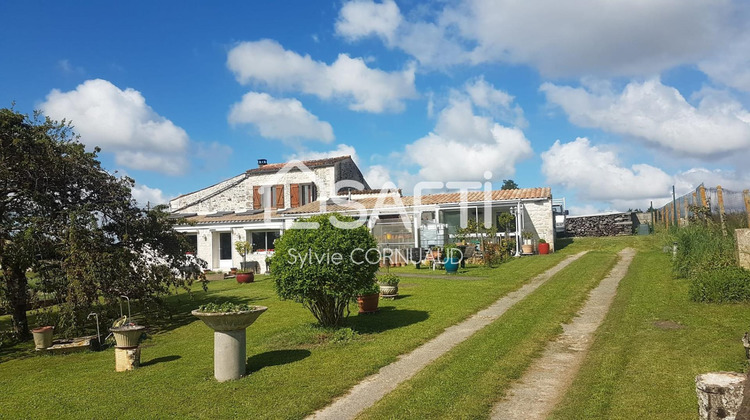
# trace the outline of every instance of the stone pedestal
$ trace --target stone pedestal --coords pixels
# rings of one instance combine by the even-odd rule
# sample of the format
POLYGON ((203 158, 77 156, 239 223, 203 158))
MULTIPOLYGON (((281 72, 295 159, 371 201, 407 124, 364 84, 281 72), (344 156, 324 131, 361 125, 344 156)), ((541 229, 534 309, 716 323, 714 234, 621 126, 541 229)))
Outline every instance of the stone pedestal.
POLYGON ((116 372, 130 371, 140 367, 140 357, 141 355, 140 346, 134 347, 115 347, 115 352, 116 372))
POLYGON ((735 236, 737 251, 737 259, 740 267, 742 267, 746 269, 750 269, 750 229, 735 229, 735 236))
POLYGON ((740 408, 743 396, 745 375, 741 373, 729 372, 714 372, 696 376, 696 390, 698 398, 699 408, 699 418, 702 420, 734 420, 740 408))
POLYGON ((221 313, 201 312, 197 310, 192 311, 192 314, 200 319, 208 326, 214 330, 214 376, 220 382, 238 379, 245 375, 246 369, 246 328, 254 322, 268 307, 256 306, 249 310, 237 312, 225 312, 221 313))
POLYGON ((214 375, 217 381, 221 382, 238 379, 246 374, 246 329, 241 330, 227 331, 214 331, 214 375))

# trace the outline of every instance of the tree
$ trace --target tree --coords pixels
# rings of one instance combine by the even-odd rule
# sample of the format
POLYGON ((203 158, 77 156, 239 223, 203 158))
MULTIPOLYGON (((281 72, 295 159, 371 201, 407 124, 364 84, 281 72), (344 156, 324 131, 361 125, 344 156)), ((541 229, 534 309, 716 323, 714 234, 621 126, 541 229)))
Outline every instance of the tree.
POLYGON ((362 226, 352 229, 345 229, 334 226, 329 219, 333 217, 343 222, 351 222, 355 219, 335 214, 323 214, 300 220, 300 222, 318 222, 319 229, 289 229, 275 242, 275 254, 271 261, 271 273, 274 278, 277 294, 283 299, 289 299, 300 303, 311 312, 322 326, 339 326, 344 317, 344 312, 359 293, 376 282, 375 274, 378 269, 379 256, 375 239, 366 226, 362 226))
POLYGON ((509 180, 503 180, 503 184, 501 188, 503 190, 507 190, 518 189, 519 187, 517 183, 513 180, 511 179, 507 179, 509 180))
POLYGON ((54 290, 59 304, 62 324, 74 331, 92 306, 111 302, 122 294, 149 302, 154 301, 172 285, 183 284, 185 280, 175 277, 181 268, 195 263, 187 260, 185 253, 189 246, 186 240, 172 229, 175 220, 169 219, 164 207, 144 210, 137 207, 131 197, 132 179, 126 177, 118 178, 105 171, 97 159, 98 148, 88 153, 68 124, 54 122, 35 113, 32 119, 11 109, 0 109, 0 265, 2 269, 1 293, 12 314, 14 332, 21 338, 29 337, 29 327, 26 313, 29 308, 29 287, 26 274, 30 268, 41 275, 40 287, 54 290))

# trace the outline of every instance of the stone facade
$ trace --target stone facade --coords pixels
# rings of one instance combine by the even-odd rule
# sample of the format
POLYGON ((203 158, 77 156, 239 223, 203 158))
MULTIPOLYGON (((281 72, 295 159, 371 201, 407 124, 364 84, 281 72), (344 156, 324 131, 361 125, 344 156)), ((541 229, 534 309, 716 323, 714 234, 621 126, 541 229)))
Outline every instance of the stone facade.
POLYGON ((550 251, 554 253, 555 247, 555 234, 554 219, 552 211, 552 199, 537 201, 529 201, 523 203, 525 209, 524 218, 524 222, 526 230, 530 230, 534 232, 534 242, 537 243, 540 238, 546 240, 550 245, 550 251))
POLYGON ((290 184, 300 184, 315 183, 317 187, 318 199, 324 200, 335 196, 336 175, 334 166, 320 168, 315 168, 308 172, 294 170, 284 174, 242 174, 207 188, 175 198, 170 203, 170 210, 174 212, 183 213, 209 214, 221 211, 230 211, 241 212, 253 209, 253 186, 284 185, 284 203, 288 207, 291 202, 290 184))
POLYGON ((750 229, 735 229, 735 235, 737 251, 737 259, 740 267, 747 269, 750 269, 750 229))

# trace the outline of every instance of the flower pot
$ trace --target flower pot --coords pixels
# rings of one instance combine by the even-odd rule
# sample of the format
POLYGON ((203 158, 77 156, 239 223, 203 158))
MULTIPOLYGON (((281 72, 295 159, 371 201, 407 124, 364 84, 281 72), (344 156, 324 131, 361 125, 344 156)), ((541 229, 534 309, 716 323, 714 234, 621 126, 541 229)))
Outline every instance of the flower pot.
POLYGON ((253 271, 248 273, 237 273, 236 275, 236 279, 238 283, 249 283, 254 282, 254 275, 253 271))
POLYGON ((539 254, 544 255, 549 254, 550 246, 550 244, 548 243, 539 243, 538 248, 539 254))
POLYGON ((454 258, 446 258, 444 261, 444 267, 446 271, 446 273, 457 273, 459 266, 460 262, 460 258, 456 257, 452 257, 454 258))
POLYGON ((250 310, 238 312, 213 313, 201 312, 194 310, 192 314, 200 319, 209 327, 214 330, 214 377, 220 382, 237 379, 245 375, 246 371, 246 328, 252 324, 268 307, 256 306, 250 310))
POLYGON ((525 244, 523 245, 522 246, 522 253, 525 254, 533 254, 533 245, 529 245, 525 244))
POLYGON ((394 296, 398 294, 398 286, 393 286, 380 284, 380 294, 383 296, 394 296))
POLYGON ((36 350, 42 350, 48 348, 52 346, 53 336, 53 326, 45 326, 32 330, 33 336, 36 350))
POLYGON ((372 313, 378 310, 379 297, 379 293, 375 293, 373 294, 357 296, 357 300, 359 308, 359 313, 372 313))
POLYGON ((113 334, 116 341, 116 346, 121 348, 130 347, 137 347, 145 326, 139 325, 126 325, 109 329, 113 334))

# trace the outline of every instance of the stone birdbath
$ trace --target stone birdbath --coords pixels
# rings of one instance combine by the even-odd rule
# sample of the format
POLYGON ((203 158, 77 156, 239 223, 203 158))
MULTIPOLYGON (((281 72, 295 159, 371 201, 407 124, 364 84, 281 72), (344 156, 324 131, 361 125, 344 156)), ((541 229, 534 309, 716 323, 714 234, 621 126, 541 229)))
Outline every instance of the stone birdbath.
POLYGON ((209 304, 192 311, 192 314, 201 320, 208 326, 214 330, 214 375, 217 381, 222 382, 238 379, 246 374, 246 328, 252 324, 268 307, 227 304, 220 305, 209 304))

